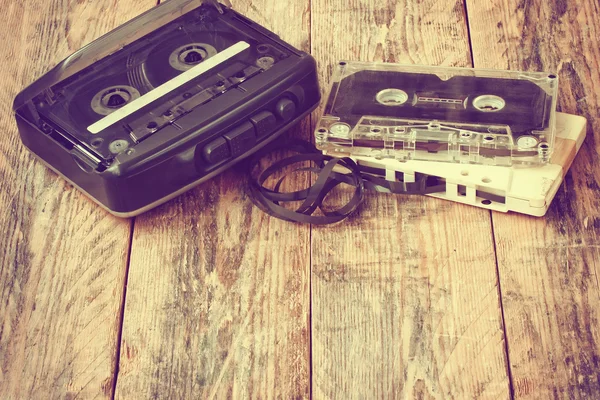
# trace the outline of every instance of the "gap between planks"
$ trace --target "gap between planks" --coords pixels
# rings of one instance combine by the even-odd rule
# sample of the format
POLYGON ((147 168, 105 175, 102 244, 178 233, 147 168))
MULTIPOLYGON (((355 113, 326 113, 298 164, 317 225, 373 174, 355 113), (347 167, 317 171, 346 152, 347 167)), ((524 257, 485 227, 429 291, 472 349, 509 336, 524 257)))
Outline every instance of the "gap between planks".
POLYGON ((497 283, 498 297, 500 305, 502 328, 504 339, 504 350, 505 356, 510 398, 515 399, 513 378, 510 361, 509 346, 508 337, 506 327, 505 316, 502 293, 498 258, 497 251, 497 247, 492 212, 490 210, 490 222, 492 239, 493 245, 497 279, 497 283))
POLYGON ((125 271, 124 284, 122 291, 122 301, 120 306, 119 323, 119 327, 116 346, 115 363, 113 370, 113 376, 111 400, 115 399, 118 378, 120 366, 121 348, 125 309, 130 265, 133 243, 133 238, 135 226, 135 217, 132 217, 130 223, 130 229, 125 271))
MULTIPOLYGON (((497 280, 497 288, 503 336, 504 336, 504 349, 505 359, 509 388, 509 394, 511 399, 514 399, 514 387, 513 376, 510 362, 509 345, 506 327, 505 316, 502 292, 497 249, 497 245, 494 227, 493 213, 490 209, 489 216, 492 242, 494 251, 495 269, 497 280)), ((472 39, 470 21, 471 23, 470 15, 468 9, 468 0, 463 0, 464 9, 468 42, 469 46, 469 54, 472 67, 475 68, 472 39)))
MULTIPOLYGON (((135 222, 136 218, 132 216, 130 223, 130 228, 125 271, 124 284, 122 291, 122 302, 120 306, 119 325, 115 354, 115 364, 113 368, 113 376, 111 400, 115 400, 117 384, 119 375, 121 352, 122 336, 124 324, 125 306, 126 302, 127 290, 131 257, 133 245, 133 239, 135 227, 135 222)), ((156 6, 160 6, 161 0, 156 0, 156 6)))

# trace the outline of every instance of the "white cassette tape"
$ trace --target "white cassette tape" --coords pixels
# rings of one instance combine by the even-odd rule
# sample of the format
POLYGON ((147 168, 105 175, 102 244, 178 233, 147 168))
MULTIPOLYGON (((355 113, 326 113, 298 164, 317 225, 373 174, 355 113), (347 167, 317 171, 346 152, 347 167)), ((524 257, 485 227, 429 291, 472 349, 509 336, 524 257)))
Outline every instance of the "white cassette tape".
POLYGON ((446 190, 428 195, 434 197, 475 206, 501 212, 516 212, 539 217, 545 215, 585 138, 587 121, 583 117, 557 112, 555 151, 549 163, 537 166, 524 166, 514 165, 510 167, 472 164, 462 164, 442 162, 412 160, 404 162, 392 159, 378 159, 371 157, 352 157, 359 165, 385 171, 387 181, 396 181, 399 172, 402 176, 402 181, 407 183, 414 182, 416 174, 423 174, 439 178, 445 185, 446 190))

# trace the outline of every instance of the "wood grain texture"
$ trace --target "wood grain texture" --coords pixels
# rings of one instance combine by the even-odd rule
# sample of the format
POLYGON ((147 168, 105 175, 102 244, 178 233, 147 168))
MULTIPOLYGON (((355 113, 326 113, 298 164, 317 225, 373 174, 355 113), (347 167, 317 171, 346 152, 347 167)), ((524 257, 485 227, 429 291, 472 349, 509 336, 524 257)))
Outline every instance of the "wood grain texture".
POLYGON ((120 4, 33 0, 24 5, 17 2, 3 2, 2 7, 4 19, 0 29, 2 41, 0 105, 0 225, 3 231, 0 237, 0 399, 90 398, 111 396, 116 354, 121 298, 124 283, 131 222, 111 217, 33 158, 20 142, 11 108, 13 97, 23 88, 73 51, 152 5, 153 1, 120 4))
MULTIPOLYGON (((308 398, 310 381, 309 304, 310 227, 287 223, 270 218, 254 207, 246 195, 244 168, 233 169, 156 210, 136 219, 127 293, 117 393, 119 399, 154 398, 308 398)), ((309 49, 309 2, 235 1, 236 10, 279 34, 283 39, 300 48, 309 49)), ((306 123, 293 131, 294 136, 310 129, 306 123)))
MULTIPOLYGON (((369 194, 360 214, 339 226, 312 229, 312 308, 313 394, 315 399, 386 398, 509 398, 509 390, 490 216, 487 211, 429 198, 369 194)), ((392 1, 378 2, 367 0, 312 0, 312 50, 320 66, 322 84, 327 87, 332 65, 340 60, 382 61, 467 67, 470 63, 468 38, 463 4, 459 1, 392 1)))
MULTIPOLYGON (((111 217, 39 163, 21 145, 10 109, 15 93, 74 50, 155 4, 151 1, 99 1, 33 0, 3 4, 2 42, 0 108, 0 258, 0 399, 111 398, 120 350, 116 398, 309 398, 339 398, 509 398, 512 390, 516 398, 600 398, 599 174, 600 83, 600 6, 596 0, 567 1, 467 0, 469 33, 461 0, 434 1, 372 0, 235 1, 235 8, 304 50, 311 50, 318 60, 323 90, 327 88, 332 65, 342 58, 467 67, 472 56, 476 67, 559 71, 561 85, 560 110, 588 117, 589 135, 546 218, 494 214, 491 222, 488 211, 428 198, 370 194, 360 214, 337 226, 311 228, 271 219, 252 207, 245 194, 243 171, 233 170, 135 220, 122 341, 118 340, 132 222, 111 217), (499 301, 498 278, 505 319, 504 327, 499 301)), ((291 135, 310 136, 310 121, 305 121, 291 135)), ((301 186, 304 177, 298 176, 289 186, 301 186)))
POLYGON ((600 56, 598 41, 600 34, 600 4, 595 0, 585 0, 576 2, 535 0, 526 2, 509 0, 482 2, 469 0, 468 7, 475 66, 531 70, 558 71, 560 86, 559 108, 564 112, 580 114, 588 119, 588 136, 545 219, 526 218, 516 215, 494 215, 494 224, 511 368, 516 398, 600 398, 600 290, 598 280, 600 254, 599 250, 600 208, 600 165, 598 156, 600 124, 600 93, 598 89, 600 56))

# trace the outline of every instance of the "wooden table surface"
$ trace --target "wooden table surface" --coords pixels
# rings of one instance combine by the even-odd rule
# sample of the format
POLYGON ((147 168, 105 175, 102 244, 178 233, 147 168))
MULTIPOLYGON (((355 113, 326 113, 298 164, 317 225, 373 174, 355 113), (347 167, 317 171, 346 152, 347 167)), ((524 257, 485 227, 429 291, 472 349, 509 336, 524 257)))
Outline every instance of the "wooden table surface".
MULTIPOLYGON (((322 88, 326 90, 332 65, 340 59, 511 69, 560 71, 560 111, 586 116, 589 122, 586 142, 545 218, 496 213, 430 198, 369 194, 360 214, 337 226, 313 227, 274 220, 253 207, 245 194, 241 171, 230 171, 155 210, 131 220, 113 218, 35 160, 20 143, 10 106, 18 91, 76 49, 154 5, 157 0, 81 1, 52 0, 0 1, 4 21, 1 25, 0 162, 0 399, 292 398, 539 399, 600 399, 600 186, 599 139, 600 133, 600 3, 596 0, 418 0, 236 0, 236 9, 317 58, 322 88)), ((293 132, 309 137, 316 113, 293 132)))

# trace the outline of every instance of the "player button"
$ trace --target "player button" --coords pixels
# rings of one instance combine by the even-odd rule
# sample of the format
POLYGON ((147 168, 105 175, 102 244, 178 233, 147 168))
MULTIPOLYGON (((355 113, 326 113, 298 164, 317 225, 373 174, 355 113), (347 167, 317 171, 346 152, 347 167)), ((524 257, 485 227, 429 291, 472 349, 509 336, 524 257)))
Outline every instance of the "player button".
POLYGON ((241 125, 235 128, 231 131, 224 135, 225 138, 229 144, 233 158, 243 154, 249 150, 253 148, 256 143, 256 138, 255 129, 252 123, 246 122, 241 125))
POLYGON ((275 115, 269 111, 263 111, 250 118, 250 120, 256 129, 256 134, 259 139, 271 133, 276 129, 277 123, 275 115))
POLYGON ((285 98, 280 99, 276 105, 276 112, 280 118, 286 122, 290 120, 295 116, 296 112, 296 106, 294 102, 289 98, 285 97, 285 98))
POLYGON ((217 164, 231 157, 231 152, 228 144, 225 138, 221 137, 216 139, 208 144, 203 148, 203 157, 206 162, 213 165, 217 164))
POLYGON ((231 157, 231 151, 229 150, 229 146, 224 138, 220 137, 220 138, 214 140, 205 146, 202 150, 202 155, 207 163, 214 165, 214 164, 218 164, 222 161, 226 160, 231 157))

